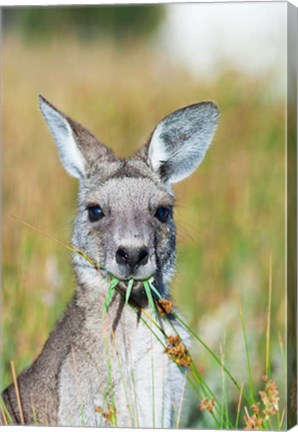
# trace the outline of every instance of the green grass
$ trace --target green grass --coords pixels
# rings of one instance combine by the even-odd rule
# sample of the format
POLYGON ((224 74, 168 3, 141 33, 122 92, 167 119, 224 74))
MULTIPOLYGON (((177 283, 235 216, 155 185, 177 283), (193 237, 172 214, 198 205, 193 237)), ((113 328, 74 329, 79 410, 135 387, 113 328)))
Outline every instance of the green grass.
POLYGON ((252 373, 250 361, 249 352, 249 348, 247 340, 246 331, 243 315, 243 313, 242 309, 240 310, 241 324, 243 332, 243 337, 245 348, 246 358, 248 374, 249 379, 250 395, 252 403, 255 403, 254 394, 254 390, 252 373))
POLYGON ((108 312, 107 311, 113 296, 115 290, 119 282, 119 280, 118 279, 114 277, 111 282, 109 286, 106 298, 104 305, 104 313, 108 312))
POLYGON ((131 293, 134 282, 134 280, 132 279, 130 279, 127 286, 126 294, 125 298, 125 302, 127 305, 131 294, 131 293))
POLYGON ((229 419, 243 428, 244 405, 250 411, 252 395, 259 402, 259 392, 265 386, 260 377, 267 371, 277 384, 280 392, 281 420, 286 398, 285 364, 286 360, 285 342, 282 336, 285 332, 285 230, 284 103, 274 96, 274 82, 269 75, 254 80, 229 69, 214 81, 209 81, 192 75, 181 67, 176 67, 163 55, 147 46, 130 43, 120 48, 110 43, 100 45, 92 43, 81 46, 75 39, 53 40, 47 45, 26 44, 14 35, 7 35, 3 42, 2 59, 3 113, 3 206, 2 285, 3 289, 2 326, 3 335, 2 366, 2 388, 11 383, 10 360, 14 360, 18 372, 30 364, 40 351, 50 331, 61 314, 73 293, 74 283, 68 250, 25 227, 15 217, 68 244, 72 229, 77 189, 76 181, 68 177, 59 163, 55 147, 38 111, 37 94, 42 93, 65 112, 84 124, 120 156, 129 156, 146 140, 157 122, 174 109, 204 99, 215 100, 221 109, 220 124, 214 141, 202 165, 191 177, 175 187, 176 199, 175 219, 177 223, 177 272, 171 287, 175 302, 184 315, 193 335, 191 354, 196 373, 187 385, 190 396, 181 425, 192 428, 212 428, 217 424, 210 412, 199 410, 200 398, 214 394, 217 401, 214 408, 219 424, 222 400, 222 372, 220 348, 225 332, 225 383, 229 419), (271 301, 268 300, 268 258, 272 256, 271 301), (244 344, 239 302, 243 310, 246 339, 244 344), (239 394, 243 386, 242 407, 238 410, 239 394), (246 350, 249 355, 250 373, 246 365, 246 350), (268 339, 268 316, 269 304, 271 319, 268 339))

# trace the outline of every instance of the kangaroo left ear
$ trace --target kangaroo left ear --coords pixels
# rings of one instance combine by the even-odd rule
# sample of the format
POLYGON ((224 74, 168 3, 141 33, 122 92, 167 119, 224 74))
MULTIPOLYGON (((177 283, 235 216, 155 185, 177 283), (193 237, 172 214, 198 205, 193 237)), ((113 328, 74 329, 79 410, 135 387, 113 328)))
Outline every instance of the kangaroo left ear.
POLYGON ((64 114, 55 107, 42 96, 40 94, 39 99, 40 109, 45 120, 57 146, 59 156, 62 164, 68 173, 73 176, 80 179, 84 178, 88 169, 97 164, 115 160, 115 158, 111 150, 98 141, 88 130, 72 119, 64 114))
POLYGON ((164 118, 157 126, 153 132, 151 139, 147 148, 147 159, 153 170, 158 173, 162 180, 170 184, 178 182, 189 176, 198 166, 202 161, 210 145, 212 139, 217 127, 219 115, 219 108, 212 102, 201 102, 178 110, 164 118))

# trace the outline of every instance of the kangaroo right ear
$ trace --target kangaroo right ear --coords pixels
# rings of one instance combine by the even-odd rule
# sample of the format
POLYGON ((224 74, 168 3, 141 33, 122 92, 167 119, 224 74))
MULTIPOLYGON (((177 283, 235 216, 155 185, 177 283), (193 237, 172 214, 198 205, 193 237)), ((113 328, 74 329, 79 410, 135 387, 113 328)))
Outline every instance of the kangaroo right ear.
MULTIPOLYGON (((198 166, 202 161, 208 149, 211 142, 217 126, 219 115, 219 111, 216 105, 212 102, 203 102, 187 106, 172 113, 163 119, 155 129, 148 144, 144 147, 147 152, 147 158, 152 168, 160 177, 165 183, 172 184, 178 182, 189 176, 198 166)), ((144 154, 144 149, 142 149, 140 155, 144 154)))
POLYGON ((43 96, 39 95, 40 109, 45 120, 56 143, 60 159, 64 167, 69 174, 79 179, 84 177, 88 168, 91 166, 107 160, 115 160, 113 152, 99 142, 88 130, 62 113, 44 98, 43 96))

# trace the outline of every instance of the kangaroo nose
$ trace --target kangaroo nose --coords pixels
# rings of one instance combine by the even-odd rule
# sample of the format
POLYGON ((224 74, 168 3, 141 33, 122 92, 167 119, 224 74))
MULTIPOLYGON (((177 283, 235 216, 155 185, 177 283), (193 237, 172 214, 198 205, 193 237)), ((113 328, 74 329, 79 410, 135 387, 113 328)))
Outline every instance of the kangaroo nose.
POLYGON ((147 264, 149 255, 148 250, 146 247, 136 248, 132 248, 124 247, 120 246, 116 252, 116 262, 120 265, 127 265, 132 268, 138 266, 147 264))

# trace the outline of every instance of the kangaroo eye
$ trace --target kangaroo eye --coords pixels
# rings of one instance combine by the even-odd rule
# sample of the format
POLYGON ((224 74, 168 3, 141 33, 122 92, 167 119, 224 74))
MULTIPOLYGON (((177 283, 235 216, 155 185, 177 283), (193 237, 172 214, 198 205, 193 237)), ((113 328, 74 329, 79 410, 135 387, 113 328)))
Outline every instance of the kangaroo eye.
POLYGON ((87 207, 89 220, 92 222, 95 222, 99 220, 104 217, 104 214, 100 206, 89 206, 91 207, 87 207))
POLYGON ((155 216, 159 221, 164 223, 167 222, 171 215, 171 209, 166 207, 158 207, 156 211, 155 216))

